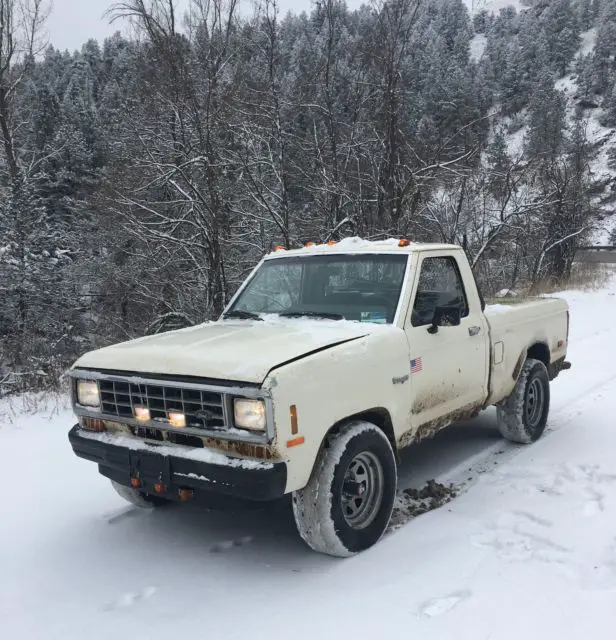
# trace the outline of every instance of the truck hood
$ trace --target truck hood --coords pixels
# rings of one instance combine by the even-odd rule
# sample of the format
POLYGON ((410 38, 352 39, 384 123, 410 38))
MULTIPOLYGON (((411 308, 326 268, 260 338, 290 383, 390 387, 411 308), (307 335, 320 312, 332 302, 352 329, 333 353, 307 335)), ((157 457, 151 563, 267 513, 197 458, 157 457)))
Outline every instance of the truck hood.
POLYGON ((354 322, 325 320, 269 318, 263 321, 228 320, 208 323, 180 330, 137 339, 87 353, 74 363, 73 368, 99 369, 198 377, 239 382, 261 383, 272 369, 310 354, 346 342, 364 337, 377 331, 392 330, 392 326, 354 322))

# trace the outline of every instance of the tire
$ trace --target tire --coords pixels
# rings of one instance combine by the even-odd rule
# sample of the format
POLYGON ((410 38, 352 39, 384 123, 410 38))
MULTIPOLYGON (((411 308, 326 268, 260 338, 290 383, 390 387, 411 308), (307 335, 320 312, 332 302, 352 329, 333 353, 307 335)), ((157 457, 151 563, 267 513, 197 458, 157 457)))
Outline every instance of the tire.
POLYGON ((328 437, 307 485, 292 495, 293 512, 299 534, 309 547, 318 552, 338 557, 350 557, 376 544, 384 534, 390 521, 397 488, 397 470, 396 459, 390 443, 384 433, 373 424, 365 422, 355 422, 344 427, 338 433, 328 437))
POLYGON ((550 390, 548 370, 542 361, 528 358, 525 363, 512 393, 497 409, 497 416, 500 433, 509 441, 521 444, 531 444, 540 438, 546 428, 550 402, 550 390))
POLYGON ((147 494, 139 491, 131 487, 128 487, 111 480, 111 484, 118 494, 127 501, 140 508, 150 509, 170 504, 170 501, 160 497, 147 494))

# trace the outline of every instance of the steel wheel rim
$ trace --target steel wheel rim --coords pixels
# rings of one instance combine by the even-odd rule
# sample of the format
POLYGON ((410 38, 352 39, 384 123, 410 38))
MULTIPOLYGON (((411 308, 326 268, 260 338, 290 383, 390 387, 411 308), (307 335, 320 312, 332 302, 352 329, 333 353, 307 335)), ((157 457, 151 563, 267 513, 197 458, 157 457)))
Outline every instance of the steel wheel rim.
POLYGON ((341 503, 343 516, 348 525, 354 529, 363 529, 369 526, 375 519, 382 503, 384 491, 384 472, 380 460, 371 452, 366 451, 359 454, 352 459, 345 473, 341 495, 341 503))
POLYGON ((540 379, 534 378, 529 385, 526 404, 526 417, 527 425, 532 428, 536 428, 542 418, 545 396, 544 389, 540 379))

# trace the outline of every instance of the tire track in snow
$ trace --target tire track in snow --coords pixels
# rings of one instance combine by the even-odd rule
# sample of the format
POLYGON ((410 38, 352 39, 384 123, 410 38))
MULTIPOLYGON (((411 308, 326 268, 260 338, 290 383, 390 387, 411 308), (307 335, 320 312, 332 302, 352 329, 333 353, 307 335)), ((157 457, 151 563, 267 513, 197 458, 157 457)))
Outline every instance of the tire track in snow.
MULTIPOLYGON (((465 493, 473 486, 479 475, 489 474, 495 466, 513 459, 520 453, 526 449, 528 445, 516 445, 502 439, 466 459, 443 473, 436 475, 436 481, 445 484, 453 483, 459 488, 458 495, 465 493)), ((582 390, 575 392, 573 396, 569 395, 559 403, 555 409, 551 409, 548 426, 541 440, 548 438, 568 425, 584 412, 579 410, 579 405, 593 404, 604 396, 606 386, 616 383, 616 359, 610 359, 611 366, 607 373, 594 380, 591 378, 582 390)), ((572 340, 570 345, 575 348, 583 342, 586 351, 602 353, 606 334, 616 333, 616 328, 608 327, 572 340), (594 349, 590 346, 595 342, 599 343, 594 349)), ((568 375, 565 371, 562 375, 568 375)))
POLYGON ((473 593, 469 590, 461 590, 445 596, 429 600, 420 606, 419 611, 420 615, 431 618, 446 614, 463 601, 471 597, 473 593))

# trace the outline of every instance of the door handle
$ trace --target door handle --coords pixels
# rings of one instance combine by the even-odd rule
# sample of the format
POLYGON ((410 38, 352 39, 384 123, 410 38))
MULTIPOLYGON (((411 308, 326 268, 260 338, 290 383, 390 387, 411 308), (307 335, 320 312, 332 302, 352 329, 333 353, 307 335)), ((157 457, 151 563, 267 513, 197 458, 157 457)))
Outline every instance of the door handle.
POLYGON ((478 326, 472 326, 468 328, 469 335, 471 336, 475 336, 479 334, 481 330, 482 329, 478 326))

